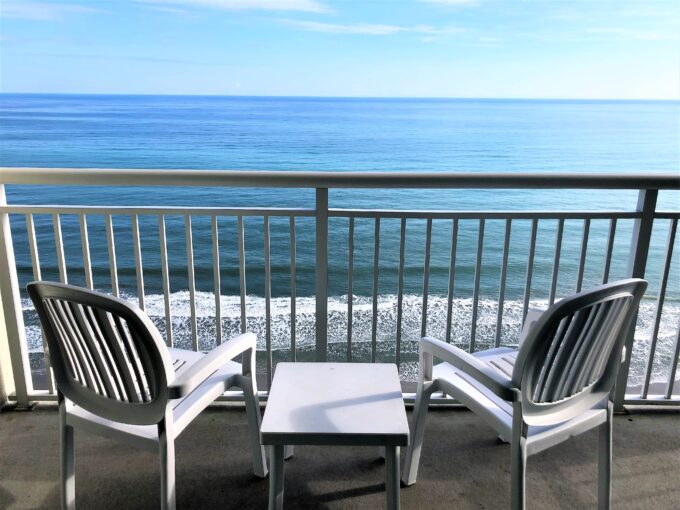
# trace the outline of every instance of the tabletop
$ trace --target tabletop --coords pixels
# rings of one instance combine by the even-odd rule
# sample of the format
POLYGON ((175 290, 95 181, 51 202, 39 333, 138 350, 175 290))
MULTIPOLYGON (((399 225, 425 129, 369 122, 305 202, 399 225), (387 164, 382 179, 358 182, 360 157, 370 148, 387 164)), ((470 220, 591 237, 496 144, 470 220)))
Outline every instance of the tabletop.
POLYGON ((281 363, 277 365, 261 428, 262 443, 270 445, 331 444, 346 445, 407 446, 409 431, 397 368, 395 364, 339 363, 299 363, 281 363))

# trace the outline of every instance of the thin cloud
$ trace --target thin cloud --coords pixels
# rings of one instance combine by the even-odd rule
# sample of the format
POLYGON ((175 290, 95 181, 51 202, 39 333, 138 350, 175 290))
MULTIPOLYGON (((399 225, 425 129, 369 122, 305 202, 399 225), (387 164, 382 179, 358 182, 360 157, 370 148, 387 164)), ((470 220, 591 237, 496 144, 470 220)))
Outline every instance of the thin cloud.
POLYGON ((71 4, 38 2, 11 0, 3 0, 0 4, 0 17, 7 18, 21 19, 39 21, 51 21, 60 20, 70 15, 85 14, 102 14, 110 12, 103 9, 93 7, 71 4))
POLYGON ((351 34, 374 35, 381 35, 379 36, 392 35, 404 31, 404 27, 392 25, 378 24, 370 24, 362 23, 351 25, 336 24, 307 21, 283 20, 282 22, 286 25, 306 31, 319 32, 337 34, 351 34))
POLYGON ((641 3, 641 4, 628 7, 619 11, 617 14, 623 17, 644 18, 652 17, 655 18, 678 18, 680 14, 680 10, 677 5, 673 8, 657 8, 654 6, 649 4, 641 3))
POLYGON ((191 11, 186 9, 174 7, 170 7, 159 5, 145 5, 144 8, 149 10, 180 16, 195 16, 195 11, 191 11))
POLYGON ((474 5, 479 3, 479 0, 419 0, 422 2, 443 5, 474 5))
POLYGON ((371 35, 378 36, 385 36, 394 35, 400 33, 407 33, 424 34, 434 36, 439 36, 461 32, 463 29, 455 27, 438 28, 426 25, 402 26, 397 25, 375 24, 364 23, 350 24, 337 24, 307 21, 291 20, 280 20, 285 25, 302 30, 307 31, 337 34, 371 35))
POLYGON ((605 27, 603 28, 593 28, 587 29, 588 33, 597 35, 610 36, 617 39, 623 39, 647 41, 680 40, 680 34, 671 34, 660 32, 649 31, 612 27, 605 27))
POLYGON ((139 3, 172 6, 181 8, 204 9, 227 10, 255 10, 278 11, 296 11, 301 12, 324 13, 332 12, 333 10, 315 0, 135 0, 139 3))
POLYGON ((96 54, 72 54, 50 53, 22 53, 17 56, 32 57, 63 58, 74 59, 80 59, 104 61, 126 61, 150 63, 171 64, 177 64, 203 66, 220 66, 227 65, 213 62, 206 62, 177 59, 153 57, 125 56, 115 56, 96 54))

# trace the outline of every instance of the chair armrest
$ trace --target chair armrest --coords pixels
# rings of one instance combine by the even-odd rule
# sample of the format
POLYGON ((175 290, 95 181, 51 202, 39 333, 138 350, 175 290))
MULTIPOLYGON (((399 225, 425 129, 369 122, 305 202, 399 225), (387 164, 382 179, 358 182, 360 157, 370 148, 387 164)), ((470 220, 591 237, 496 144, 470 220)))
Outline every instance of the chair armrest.
POLYGON ((250 349, 255 351, 256 347, 256 336, 252 333, 244 333, 231 339, 212 350, 191 366, 179 377, 174 380, 168 387, 168 398, 172 399, 181 398, 189 394, 207 379, 211 375, 227 362, 231 360, 240 354, 250 349))
POLYGON ((430 337, 423 337, 420 342, 420 350, 444 361, 450 364, 463 373, 477 380, 499 397, 507 401, 514 401, 516 398, 515 388, 512 386, 511 379, 500 372, 495 370, 465 351, 452 345, 430 337))

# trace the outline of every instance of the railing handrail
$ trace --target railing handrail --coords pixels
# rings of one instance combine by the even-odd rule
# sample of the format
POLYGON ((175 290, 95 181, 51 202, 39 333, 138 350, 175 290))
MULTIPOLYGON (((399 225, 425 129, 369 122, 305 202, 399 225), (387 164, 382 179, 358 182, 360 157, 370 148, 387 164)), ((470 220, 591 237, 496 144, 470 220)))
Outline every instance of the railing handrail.
POLYGON ((412 188, 429 189, 450 188, 545 189, 680 189, 680 173, 626 173, 622 174, 593 172, 551 173, 547 172, 517 173, 489 172, 413 172, 387 171, 381 172, 327 171, 204 170, 65 168, 0 167, 0 183, 7 184, 42 185, 140 186, 161 186, 190 187, 197 186, 287 188, 412 188))

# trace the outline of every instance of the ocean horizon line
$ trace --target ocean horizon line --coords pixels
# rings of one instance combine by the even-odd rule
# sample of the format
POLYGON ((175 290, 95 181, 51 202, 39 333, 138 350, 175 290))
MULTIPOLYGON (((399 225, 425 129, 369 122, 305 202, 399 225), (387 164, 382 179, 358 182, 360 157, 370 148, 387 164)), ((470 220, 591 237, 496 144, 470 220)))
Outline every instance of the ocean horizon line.
POLYGON ((288 99, 311 100, 358 100, 397 101, 402 100, 435 101, 484 102, 505 101, 528 102, 600 102, 623 103, 680 103, 680 97, 676 98, 577 98, 555 97, 495 97, 417 96, 365 96, 359 95, 353 96, 331 95, 280 95, 258 94, 183 94, 161 93, 122 93, 88 92, 28 92, 0 91, 0 96, 40 96, 63 97, 122 97, 139 98, 157 97, 243 99, 288 99))

